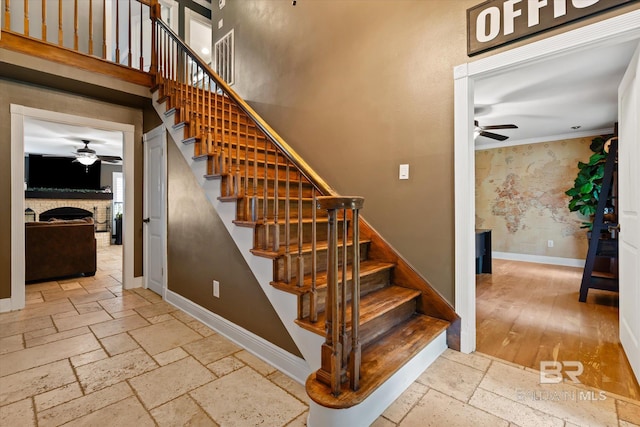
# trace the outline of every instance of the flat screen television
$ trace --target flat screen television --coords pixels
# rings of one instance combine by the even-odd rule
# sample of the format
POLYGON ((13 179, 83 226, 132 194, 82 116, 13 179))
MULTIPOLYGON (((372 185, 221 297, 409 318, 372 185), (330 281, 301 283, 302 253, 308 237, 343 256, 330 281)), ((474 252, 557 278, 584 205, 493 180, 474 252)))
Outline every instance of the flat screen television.
POLYGON ((73 162, 74 158, 44 156, 40 155, 29 154, 26 160, 27 184, 29 188, 69 189, 86 190, 100 190, 101 162, 97 161, 93 164, 89 166, 85 166, 77 162, 73 162))

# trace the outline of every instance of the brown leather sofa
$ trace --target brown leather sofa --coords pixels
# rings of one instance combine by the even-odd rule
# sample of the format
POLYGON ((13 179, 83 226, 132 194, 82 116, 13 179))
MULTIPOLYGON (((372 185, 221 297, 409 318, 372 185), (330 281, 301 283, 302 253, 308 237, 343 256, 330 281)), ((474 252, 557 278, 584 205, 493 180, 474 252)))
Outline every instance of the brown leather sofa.
POLYGON ((25 241, 26 281, 39 281, 66 276, 77 275, 93 276, 96 271, 96 241, 94 231, 94 224, 91 218, 75 220, 52 220, 48 222, 25 222, 25 241))

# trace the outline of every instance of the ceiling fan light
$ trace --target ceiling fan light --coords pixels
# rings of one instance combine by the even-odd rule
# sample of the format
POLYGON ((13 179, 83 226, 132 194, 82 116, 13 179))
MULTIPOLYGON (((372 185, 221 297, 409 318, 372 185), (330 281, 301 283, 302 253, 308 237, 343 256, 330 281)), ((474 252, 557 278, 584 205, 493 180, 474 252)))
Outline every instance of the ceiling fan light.
POLYGON ((77 161, 82 164, 86 166, 89 166, 93 164, 97 159, 97 157, 82 156, 78 156, 80 157, 77 157, 77 161))

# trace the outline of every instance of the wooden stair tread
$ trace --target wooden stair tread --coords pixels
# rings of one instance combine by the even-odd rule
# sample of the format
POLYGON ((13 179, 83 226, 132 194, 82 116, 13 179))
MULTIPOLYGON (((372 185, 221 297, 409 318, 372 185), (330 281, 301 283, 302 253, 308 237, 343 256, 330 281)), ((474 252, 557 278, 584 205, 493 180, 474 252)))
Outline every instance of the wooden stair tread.
POLYGON ((420 314, 415 314, 410 318, 399 324, 386 334, 373 341, 362 349, 362 358, 360 388, 356 391, 349 389, 348 382, 342 385, 342 393, 337 397, 332 395, 330 387, 316 380, 314 372, 306 381, 306 390, 309 396, 317 403, 326 407, 340 409, 348 408, 359 404, 444 331, 449 327, 449 322, 420 314))
MULTIPOLYGON (((278 251, 268 250, 256 248, 250 250, 254 255, 271 259, 275 259, 286 254, 286 246, 282 245, 278 251)), ((325 251, 328 247, 328 243, 325 241, 321 241, 316 243, 316 251, 325 251)), ((312 243, 304 243, 301 248, 301 253, 304 254, 311 253, 312 249, 312 243)), ((288 246, 290 255, 295 257, 298 253, 298 244, 292 244, 288 246)), ((360 245, 370 243, 370 240, 360 238, 360 245)), ((353 241, 349 238, 347 241, 347 246, 350 247, 353 245, 353 241)), ((341 246, 342 242, 341 241, 337 244, 341 246)))
MULTIPOLYGON (((302 286, 297 286, 298 279, 294 277, 290 283, 275 281, 271 282, 271 285, 280 290, 298 295, 301 295, 310 292, 311 288, 311 275, 306 275, 302 286)), ((396 264, 372 260, 367 260, 360 263, 360 276, 361 278, 368 275, 374 274, 381 271, 393 268, 396 264)), ((327 271, 321 271, 317 272, 316 281, 316 289, 326 287, 327 281, 327 271)), ((347 280, 351 280, 352 276, 350 268, 347 272, 347 280)), ((338 281, 342 280, 342 273, 340 268, 338 274, 338 281)))
MULTIPOLYGON (((415 298, 421 295, 420 291, 403 287, 392 285, 367 294, 361 298, 360 309, 360 325, 363 325, 370 321, 415 298)), ((325 311, 318 313, 318 318, 316 322, 311 322, 308 318, 296 320, 297 324, 305 329, 323 336, 326 334, 325 330, 326 314, 325 311)), ((351 330, 351 308, 349 305, 347 308, 346 322, 347 330, 351 330)))

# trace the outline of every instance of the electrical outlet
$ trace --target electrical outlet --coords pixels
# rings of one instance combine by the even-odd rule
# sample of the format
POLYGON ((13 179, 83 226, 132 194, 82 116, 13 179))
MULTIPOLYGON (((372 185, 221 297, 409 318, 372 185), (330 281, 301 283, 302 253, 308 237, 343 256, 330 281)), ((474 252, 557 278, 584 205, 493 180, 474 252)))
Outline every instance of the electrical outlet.
POLYGON ((219 9, 220 9, 224 8, 226 4, 226 0, 219 0, 219 9))
POLYGON ((217 298, 221 297, 220 296, 219 282, 217 280, 213 280, 213 296, 217 298))
POLYGON ((554 241, 552 240, 548 240, 548 244, 547 242, 548 248, 553 248, 554 246, 554 241))

